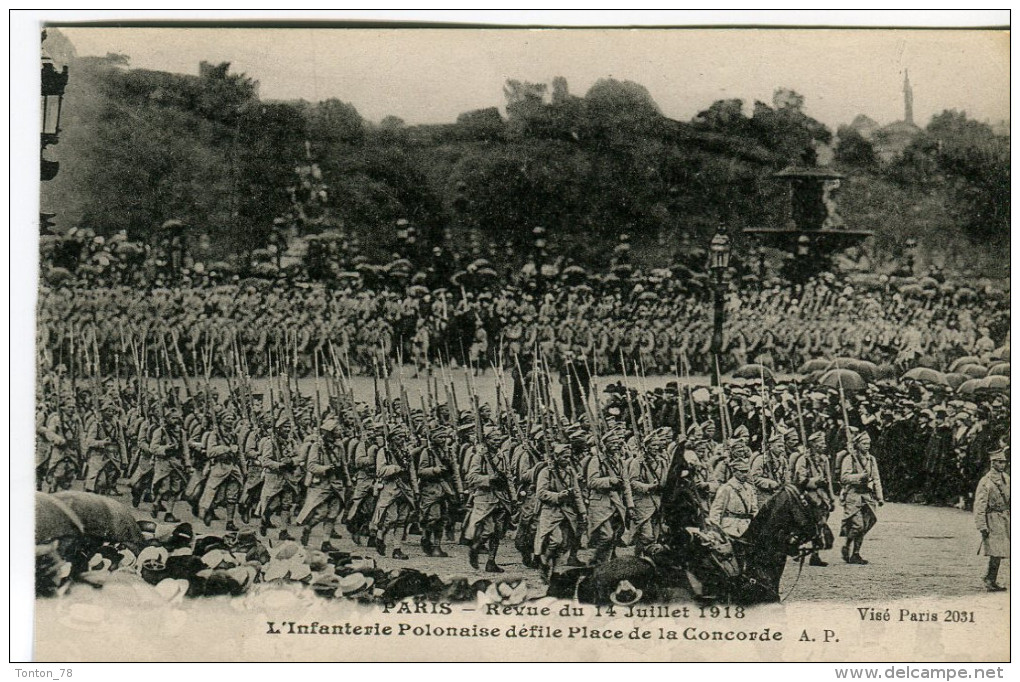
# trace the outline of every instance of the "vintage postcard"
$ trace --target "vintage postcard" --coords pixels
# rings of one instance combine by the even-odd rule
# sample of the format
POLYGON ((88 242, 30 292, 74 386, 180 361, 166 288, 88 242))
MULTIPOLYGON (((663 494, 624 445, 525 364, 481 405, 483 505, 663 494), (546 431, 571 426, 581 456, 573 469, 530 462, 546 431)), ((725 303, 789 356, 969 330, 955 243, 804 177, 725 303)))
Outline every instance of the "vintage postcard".
MULTIPOLYGON (((1008 30, 511 28, 49 24, 41 27, 41 167, 35 362, 35 661, 678 661, 976 663, 972 676, 993 677, 1010 658, 1010 79, 1008 30)), ((875 666, 877 677, 918 677, 905 667, 875 666)))

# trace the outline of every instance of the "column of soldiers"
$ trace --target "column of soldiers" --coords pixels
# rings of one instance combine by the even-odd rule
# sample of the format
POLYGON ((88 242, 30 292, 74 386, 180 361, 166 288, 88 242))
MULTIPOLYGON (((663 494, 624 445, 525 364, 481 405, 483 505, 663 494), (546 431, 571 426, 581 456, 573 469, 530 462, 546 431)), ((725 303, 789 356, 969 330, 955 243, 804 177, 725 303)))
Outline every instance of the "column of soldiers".
MULTIPOLYGON (((305 545, 318 535, 327 546, 347 532, 356 543, 369 545, 382 555, 405 561, 407 534, 417 535, 424 555, 446 559, 451 542, 467 545, 470 566, 500 573, 500 548, 508 538, 526 566, 540 568, 548 576, 561 567, 581 564, 577 552, 587 546, 593 563, 603 563, 628 546, 638 555, 653 552, 663 524, 662 496, 673 461, 682 457, 701 515, 684 521, 739 538, 768 499, 790 484, 828 513, 842 504, 842 559, 849 564, 866 564, 861 549, 884 501, 882 481, 868 431, 843 424, 843 438, 833 454, 832 429, 807 430, 762 420, 766 428, 729 427, 725 415, 693 424, 684 431, 600 409, 573 409, 573 420, 559 413, 548 389, 532 392, 522 416, 498 400, 495 414, 473 394, 471 409, 459 410, 447 384, 447 402, 440 404, 430 385, 428 401, 413 409, 402 386, 399 398, 377 398, 375 408, 355 402, 348 391, 329 390, 326 403, 282 385, 260 396, 234 383, 223 399, 211 385, 182 391, 113 380, 78 387, 59 373, 41 380, 37 459, 38 487, 46 491, 70 488, 79 479, 84 490, 111 495, 129 494, 133 504, 160 521, 176 522, 183 508, 207 525, 222 519, 228 531, 255 522, 263 535, 276 528, 284 540, 294 531, 305 545)), ((810 565, 827 565, 815 552, 810 565)))

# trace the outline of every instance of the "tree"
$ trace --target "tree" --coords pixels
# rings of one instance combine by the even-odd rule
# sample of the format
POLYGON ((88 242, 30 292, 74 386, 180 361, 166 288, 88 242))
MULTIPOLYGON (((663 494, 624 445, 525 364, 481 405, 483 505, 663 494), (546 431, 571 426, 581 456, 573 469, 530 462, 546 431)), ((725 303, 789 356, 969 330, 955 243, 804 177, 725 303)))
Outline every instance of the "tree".
POLYGON ((506 108, 508 119, 508 127, 511 134, 518 137, 537 135, 545 124, 547 117, 544 99, 547 88, 545 84, 510 79, 506 81, 503 90, 506 101, 506 108))
POLYGON ((365 126, 363 118, 352 104, 333 98, 310 105, 301 102, 300 110, 307 122, 307 137, 315 145, 317 154, 332 154, 338 152, 338 148, 355 144, 363 140, 365 135, 365 126))
POLYGON ((865 140, 857 130, 848 126, 840 126, 837 131, 838 141, 835 152, 835 160, 838 165, 860 169, 872 170, 877 167, 878 161, 872 145, 869 141, 865 140))
POLYGON ((492 140, 500 138, 506 130, 506 124, 500 115, 497 107, 490 107, 461 113, 457 118, 457 126, 462 129, 465 134, 469 139, 484 140, 492 140))
POLYGON ((406 127, 406 122, 400 117, 393 115, 386 115, 380 122, 380 129, 387 131, 394 131, 402 129, 406 127))
POLYGON ((242 110, 238 126, 236 169, 237 224, 230 235, 236 250, 244 252, 265 246, 273 230, 273 219, 286 213, 292 204, 288 190, 293 181, 295 167, 305 160, 305 121, 297 107, 283 103, 255 103, 242 110))
POLYGON ((698 113, 692 122, 696 128, 710 131, 725 132, 732 134, 743 134, 746 130, 748 119, 743 113, 743 99, 727 99, 714 102, 708 109, 698 113))
POLYGON ((586 133, 598 137, 607 138, 651 134, 662 118, 659 108, 645 87, 631 81, 604 78, 599 80, 589 89, 584 98, 585 104, 586 133))
POLYGON ((776 90, 774 98, 775 109, 760 101, 755 102, 750 124, 751 133, 764 144, 775 152, 781 164, 797 162, 806 149, 813 146, 814 142, 829 144, 832 138, 832 134, 825 125, 803 113, 802 108, 804 98, 792 90, 780 88, 776 90))

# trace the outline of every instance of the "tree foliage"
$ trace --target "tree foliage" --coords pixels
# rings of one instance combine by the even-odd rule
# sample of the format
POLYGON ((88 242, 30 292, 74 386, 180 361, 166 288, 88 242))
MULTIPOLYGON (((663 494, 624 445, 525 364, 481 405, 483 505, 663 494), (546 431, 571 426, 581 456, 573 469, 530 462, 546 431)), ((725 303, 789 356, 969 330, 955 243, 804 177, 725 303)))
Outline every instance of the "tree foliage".
MULTIPOLYGON (((211 239, 211 260, 241 256, 267 245, 276 218, 294 213, 292 190, 303 169, 315 168, 325 192, 316 213, 360 240, 367 256, 387 255, 392 247, 394 222, 404 218, 417 228, 422 248, 431 248, 468 231, 526 258, 534 226, 547 227, 550 249, 581 263, 606 263, 621 231, 631 233, 635 249, 650 264, 666 264, 681 242, 705 242, 720 220, 735 228, 782 224, 786 209, 785 188, 771 177, 775 171, 799 160, 805 148, 832 142, 831 131, 803 111, 804 97, 791 90, 777 89, 771 105, 755 101, 748 115, 741 99, 718 100, 687 123, 666 118, 645 87, 631 81, 600 79, 581 97, 571 94, 567 80, 557 77, 550 85, 511 80, 505 84, 505 118, 495 106, 463 113, 453 124, 421 126, 388 116, 377 126, 367 123, 353 106, 336 98, 317 103, 261 101, 256 82, 222 64, 200 64, 196 76, 130 69, 124 56, 77 59, 66 96, 64 133, 54 149, 62 164, 57 179, 43 185, 43 206, 57 212, 63 229, 77 225, 106 235, 124 229, 132 239, 146 240, 165 220, 178 219, 211 239)), ((946 234, 959 224, 973 237, 1008 235, 1009 143, 956 111, 937 116, 893 167, 878 167, 869 144, 849 128, 840 128, 836 161, 855 175, 847 184, 848 208, 842 212, 850 225, 917 234, 919 217, 897 204, 922 205, 930 223, 938 205, 954 218, 943 226, 946 234), (880 197, 875 210, 865 197, 880 197)))

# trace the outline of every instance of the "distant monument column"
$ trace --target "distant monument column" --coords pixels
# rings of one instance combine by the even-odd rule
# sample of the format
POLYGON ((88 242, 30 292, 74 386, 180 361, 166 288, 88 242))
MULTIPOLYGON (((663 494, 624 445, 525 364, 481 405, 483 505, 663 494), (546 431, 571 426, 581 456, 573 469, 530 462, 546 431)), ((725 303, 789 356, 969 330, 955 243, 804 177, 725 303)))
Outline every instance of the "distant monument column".
POLYGON ((904 89, 903 87, 904 96, 905 114, 904 121, 912 126, 914 125, 913 112, 913 99, 912 88, 909 79, 909 72, 905 70, 904 89))

